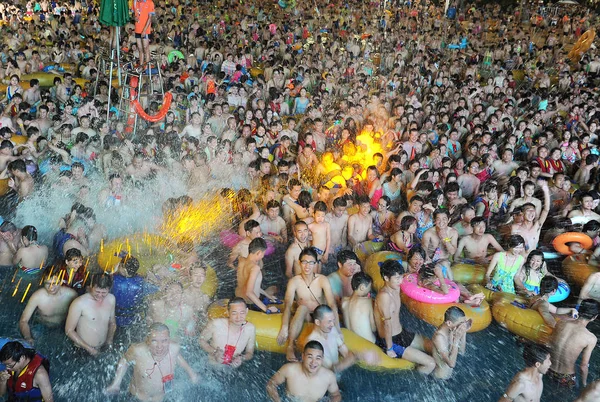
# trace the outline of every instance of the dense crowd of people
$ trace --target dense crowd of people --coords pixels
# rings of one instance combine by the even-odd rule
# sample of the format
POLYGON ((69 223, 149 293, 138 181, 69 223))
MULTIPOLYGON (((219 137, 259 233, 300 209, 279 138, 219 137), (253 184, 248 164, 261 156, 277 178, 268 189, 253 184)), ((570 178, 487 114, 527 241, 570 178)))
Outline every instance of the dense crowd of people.
MULTIPOLYGON (((213 366, 239 367, 255 357, 256 325, 247 321, 248 311, 282 315, 276 342, 285 349, 287 362, 266 384, 268 396, 281 401, 278 387, 285 383, 288 396, 308 401, 342 399, 335 375, 359 361, 376 365, 383 357, 373 351, 350 351, 339 328, 344 327, 376 345, 389 357, 412 361, 420 373, 448 380, 465 348, 471 323, 459 307, 450 307, 431 339, 402 327, 400 285, 407 274, 418 274, 419 285, 446 295, 454 263, 485 266, 485 286, 490 290, 521 295, 555 332, 549 345, 526 344, 523 355, 527 367, 515 376, 500 401, 540 401, 544 375, 562 387, 587 386, 576 401, 598 401, 600 383, 588 381, 589 362, 598 338, 587 327, 600 312, 600 274, 591 275, 579 293, 576 306, 548 302, 560 285, 545 256, 557 234, 579 231, 593 239, 591 248, 574 240, 566 245, 593 267, 600 263, 600 222, 598 77, 600 57, 594 46, 574 56, 569 52, 597 22, 597 16, 583 7, 551 12, 542 8, 501 9, 498 4, 450 4, 448 10, 429 2, 199 2, 134 0, 131 20, 121 28, 107 26, 112 10, 78 1, 63 4, 45 1, 1 5, 0 79, 5 85, 0 122, 0 216, 0 276, 18 280, 26 303, 17 327, 25 342, 9 341, 0 351, 0 394, 8 393, 10 400, 53 400, 48 360, 32 348, 40 343, 30 325, 33 318, 49 327, 62 327, 77 351, 96 356, 112 345, 116 331, 143 332, 147 340, 129 345, 104 392, 118 394, 129 367, 134 366, 128 393, 139 400, 158 402, 170 394, 177 365, 196 383, 201 379, 185 358, 180 343, 197 342, 213 366), (209 197, 222 205, 223 238, 238 237, 227 258, 213 265, 219 278, 234 270, 236 278, 223 316, 208 315, 212 295, 202 289, 209 266, 197 252, 201 239, 177 239, 172 266, 146 266, 134 250, 124 250, 116 267, 97 267, 96 256, 115 235, 150 227, 209 197), (165 117, 155 122, 131 118, 128 96, 104 67, 109 48, 119 46, 124 71, 140 77, 138 101, 150 116, 163 113, 165 117), (364 272, 365 255, 381 249, 398 252, 402 259, 385 261, 379 268, 383 286, 372 299, 373 278, 364 272), (307 339, 299 340, 305 322, 315 324, 307 339), (174 97, 169 105, 162 90, 174 97)), ((459 284, 461 302, 479 307, 485 294, 459 284)), ((128 20, 129 10, 118 5, 115 10, 128 20)), ((4 291, 3 307, 12 303, 4 291)))

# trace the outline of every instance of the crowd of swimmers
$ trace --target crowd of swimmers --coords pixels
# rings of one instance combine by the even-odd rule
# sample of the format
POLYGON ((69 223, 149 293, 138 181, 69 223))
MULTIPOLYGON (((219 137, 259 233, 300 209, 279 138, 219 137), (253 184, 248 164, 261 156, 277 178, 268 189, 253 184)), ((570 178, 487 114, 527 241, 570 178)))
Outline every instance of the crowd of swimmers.
MULTIPOLYGON (((574 305, 555 306, 547 301, 560 285, 543 256, 559 233, 580 231, 594 240, 591 251, 574 241, 567 246, 596 267, 600 262, 599 111, 597 85, 600 57, 594 48, 574 60, 566 55, 582 34, 598 22, 595 13, 577 7, 559 16, 538 8, 501 9, 497 4, 450 4, 450 13, 433 3, 391 2, 204 2, 200 3, 133 1, 132 19, 122 30, 119 46, 132 71, 160 70, 166 88, 174 97, 165 118, 155 123, 140 120, 135 132, 117 107, 119 96, 96 54, 116 43, 118 37, 94 4, 43 2, 0 4, 2 43, 0 77, 6 85, 0 120, 0 177, 8 186, 0 201, 0 271, 4 277, 32 287, 17 327, 25 342, 10 341, 0 349, 0 394, 8 393, 10 401, 53 400, 49 360, 33 349, 45 341, 32 330, 32 319, 50 328, 62 328, 76 350, 96 357, 112 346, 116 332, 143 328, 145 341, 131 344, 118 362, 113 382, 104 386, 106 394, 118 394, 130 366, 133 370, 128 392, 140 401, 159 401, 170 395, 177 366, 196 384, 200 376, 185 359, 179 344, 195 339, 213 366, 237 368, 254 358, 256 327, 246 319, 249 310, 282 316, 276 342, 285 347, 287 362, 265 385, 270 399, 280 401, 279 386, 285 383, 287 395, 303 401, 341 400, 337 374, 358 361, 376 365, 381 358, 374 352, 352 353, 344 343, 342 325, 381 348, 388 357, 410 360, 421 374, 448 380, 465 350, 471 323, 459 307, 450 307, 431 339, 402 327, 400 287, 406 273, 417 273, 420 285, 445 294, 444 279, 451 279, 453 263, 485 264, 488 289, 522 295, 554 330, 550 345, 526 344, 523 353, 526 367, 508 385, 500 401, 540 401, 544 374, 561 387, 585 386, 577 402, 600 400, 600 382, 588 381, 590 359, 598 338, 587 327, 600 312, 600 273, 589 276, 574 305), (195 238, 179 242, 174 257, 178 269, 160 265, 141 267, 134 251, 105 273, 94 262, 112 228, 97 216, 117 216, 153 190, 166 217, 209 194, 218 192, 225 216, 241 239, 231 250, 226 262, 214 265, 219 277, 235 269, 236 285, 222 318, 209 318, 210 297, 202 291, 208 266, 197 253, 195 238), (23 211, 30 199, 59 194, 65 207, 47 245, 38 242, 38 228, 23 211), (384 285, 373 298, 373 278, 366 274, 360 256, 376 242, 403 256, 380 264, 384 285), (179 194, 163 194, 159 178, 166 178, 186 188, 179 194), (50 88, 35 77, 24 84, 21 77, 42 72, 55 74, 50 88), (310 336, 298 342, 304 323, 314 323, 310 336)), ((143 86, 139 101, 151 116, 159 111, 163 99, 143 86)), ((461 285, 461 301, 477 307, 485 296, 461 285)))

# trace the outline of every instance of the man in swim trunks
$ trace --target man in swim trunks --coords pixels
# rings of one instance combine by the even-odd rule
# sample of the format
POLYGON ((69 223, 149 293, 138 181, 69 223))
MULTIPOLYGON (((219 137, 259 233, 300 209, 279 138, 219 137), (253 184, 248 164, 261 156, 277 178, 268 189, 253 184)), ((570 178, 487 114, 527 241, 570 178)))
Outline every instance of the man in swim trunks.
POLYGON ((8 391, 8 401, 35 401, 54 402, 52 389, 49 377, 49 361, 43 356, 31 349, 26 348, 19 342, 13 341, 5 344, 0 351, 0 362, 7 368, 0 373, 0 397, 3 397, 8 391))
POLYGON ((434 372, 434 376, 439 379, 449 379, 452 375, 457 362, 458 354, 464 355, 466 348, 466 334, 472 323, 466 318, 463 310, 456 306, 452 306, 447 309, 444 316, 444 321, 441 326, 437 329, 432 338, 433 346, 433 357, 436 363, 436 368, 434 372))
POLYGON ((309 233, 308 225, 303 221, 297 221, 294 225, 294 230, 293 232, 294 236, 293 240, 288 247, 285 254, 285 261, 286 269, 285 273, 287 278, 290 279, 295 275, 300 274, 301 270, 299 262, 299 256, 302 251, 310 246, 309 233))
POLYGON ((549 370, 551 363, 551 358, 550 351, 544 346, 533 344, 528 344, 524 346, 523 357, 526 364, 526 368, 515 375, 506 391, 498 402, 540 402, 544 386, 542 378, 549 370))
POLYGON ((236 297, 228 302, 227 306, 228 314, 227 318, 217 318, 210 320, 208 324, 201 334, 199 339, 199 343, 202 349, 207 352, 211 363, 219 365, 229 365, 234 368, 238 367, 244 362, 251 360, 253 356, 255 346, 256 330, 254 325, 246 320, 248 310, 246 302, 242 298, 236 297))
POLYGON ((577 384, 576 368, 575 365, 581 354, 580 368, 581 372, 581 386, 587 386, 587 380, 591 355, 597 343, 597 337, 586 328, 590 322, 596 319, 600 311, 600 305, 597 301, 590 299, 584 299, 578 307, 579 317, 577 320, 560 320, 555 326, 550 343, 552 354, 552 364, 548 372, 548 376, 561 387, 574 388, 577 384))
POLYGON ((266 241, 261 238, 256 238, 249 243, 248 250, 248 256, 245 258, 241 257, 238 265, 237 274, 237 285, 235 291, 235 295, 244 299, 248 303, 251 310, 264 312, 268 314, 273 313, 278 313, 279 309, 275 306, 267 306, 270 302, 276 300, 276 296, 277 289, 274 287, 267 289, 262 289, 262 282, 263 278, 262 267, 262 260, 267 247, 266 241))
POLYGON ((324 349, 322 345, 316 341, 310 341, 305 346, 301 362, 288 363, 281 367, 269 381, 267 385, 267 392, 270 398, 275 402, 282 401, 277 389, 279 385, 286 383, 287 393, 291 398, 297 400, 314 401, 321 400, 329 392, 329 402, 339 402, 342 400, 335 374, 330 370, 323 367, 324 349))
POLYGON ((378 292, 375 303, 375 320, 377 328, 377 343, 390 358, 401 358, 416 363, 418 371, 427 375, 433 372, 436 366, 435 360, 425 351, 432 349, 431 341, 421 336, 404 329, 400 322, 400 311, 401 307, 400 292, 400 286, 403 280, 403 269, 399 262, 394 260, 387 260, 380 266, 381 276, 385 282, 385 286, 378 292))
POLYGON ((454 261, 457 262, 464 258, 466 260, 470 260, 480 264, 485 264, 489 263, 488 252, 488 247, 491 246, 497 251, 504 251, 503 249, 496 240, 493 235, 485 233, 486 229, 486 219, 483 217, 476 217, 471 220, 471 225, 473 229, 473 233, 461 238, 458 244, 458 247, 454 255, 454 261), (464 252, 464 256, 460 255, 464 252))
POLYGON ((29 299, 19 321, 19 328, 23 337, 30 345, 34 346, 34 341, 29 322, 32 316, 37 312, 36 316, 38 321, 50 327, 57 327, 63 325, 66 319, 69 307, 73 300, 77 298, 77 292, 69 287, 63 285, 66 281, 60 271, 56 270, 51 276, 44 274, 44 286, 33 293, 29 299))
POLYGON ((83 349, 93 356, 97 355, 102 347, 106 345, 111 346, 116 328, 115 313, 115 297, 109 293, 112 286, 112 278, 107 274, 96 274, 92 276, 89 292, 81 296, 73 301, 69 309, 65 326, 66 335, 74 342, 75 346, 83 349))
POLYGON ((596 402, 600 400, 600 380, 596 380, 588 385, 581 394, 574 402, 596 402))
MULTIPOLYGON (((250 219, 244 225, 244 229, 246 237, 239 241, 232 249, 227 262, 227 266, 233 269, 237 269, 234 264, 238 257, 242 257, 244 258, 248 256, 248 247, 251 241, 257 238, 262 238, 262 233, 260 225, 256 220, 250 219)), ((262 260, 261 263, 262 266, 262 260)))
POLYGON ((310 315, 316 307, 322 304, 326 304, 334 311, 337 318, 337 307, 329 281, 325 276, 314 273, 318 260, 318 254, 311 248, 307 248, 302 251, 299 256, 299 261, 301 268, 301 273, 291 278, 288 282, 285 298, 285 304, 282 319, 282 324, 277 339, 279 345, 287 344, 286 357, 288 361, 296 361, 295 350, 295 342, 301 332, 304 322, 311 319, 310 315), (292 307, 296 300, 297 307, 292 319, 292 307))
POLYGON ((113 382, 105 389, 105 393, 110 395, 119 393, 121 384, 130 366, 133 366, 133 374, 129 388, 130 395, 139 401, 160 402, 173 389, 175 369, 178 365, 185 370, 193 384, 198 383, 199 378, 197 373, 192 369, 180 353, 180 345, 171 340, 168 326, 161 323, 154 323, 150 327, 146 341, 131 345, 119 361, 113 382))
POLYGON ((348 242, 351 247, 356 248, 359 244, 374 238, 372 231, 372 225, 373 219, 370 213, 370 199, 366 196, 359 196, 357 203, 359 207, 359 212, 348 217, 348 242))

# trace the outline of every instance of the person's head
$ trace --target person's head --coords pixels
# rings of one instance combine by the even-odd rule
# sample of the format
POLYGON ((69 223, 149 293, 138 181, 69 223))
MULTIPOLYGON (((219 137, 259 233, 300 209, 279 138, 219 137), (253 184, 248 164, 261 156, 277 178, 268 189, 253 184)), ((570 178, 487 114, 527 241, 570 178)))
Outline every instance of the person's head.
POLYGON ((333 215, 339 218, 343 215, 346 210, 347 206, 347 202, 345 198, 343 197, 338 197, 334 199, 333 204, 333 215))
POLYGON ((266 207, 267 217, 272 220, 276 220, 279 216, 280 209, 280 205, 278 201, 274 200, 269 200, 271 201, 267 202, 266 207))
POLYGON ((400 224, 400 230, 404 232, 412 233, 412 234, 416 233, 417 227, 417 220, 414 216, 408 215, 406 215, 401 219, 400 224))
POLYGON ((199 261, 195 261, 190 267, 190 273, 191 285, 195 288, 200 288, 206 279, 206 269, 204 264, 199 261))
POLYGON ((550 276, 547 275, 542 278, 540 282, 539 289, 539 295, 541 296, 554 294, 558 288, 559 284, 558 280, 556 277, 550 276))
POLYGON ((149 329, 148 335, 146 339, 146 344, 147 344, 151 354, 154 357, 160 357, 165 355, 168 353, 170 344, 170 330, 166 325, 162 323, 156 322, 151 325, 149 329))
POLYGON ((325 216, 327 212, 327 205, 322 201, 317 201, 313 207, 314 211, 314 217, 315 223, 319 224, 324 222, 325 220, 325 216))
POLYGON ((600 304, 596 300, 592 299, 586 299, 582 301, 578 311, 579 313, 579 318, 590 321, 594 320, 598 315, 600 311, 600 304))
POLYGON ((321 304, 314 310, 313 315, 314 321, 316 326, 324 333, 330 333, 335 325, 336 318, 333 311, 329 306, 325 304, 321 304))
POLYGON ((65 252, 65 261, 67 268, 76 270, 80 268, 83 264, 83 258, 82 254, 80 250, 76 248, 71 248, 65 252))
POLYGON ((34 226, 30 225, 26 225, 28 226, 23 227, 21 231, 21 241, 23 245, 27 247, 28 246, 33 243, 36 243, 38 234, 37 235, 37 230, 34 226))
POLYGON ((34 357, 36 353, 34 349, 25 348, 20 342, 14 341, 9 341, 0 350, 0 362, 10 371, 14 373, 20 373, 34 357))
POLYGON ((470 224, 471 225, 473 229, 473 234, 481 236, 486 233, 485 232, 486 228, 486 219, 483 217, 473 217, 475 218, 471 219, 470 224))
POLYGON ((368 295, 371 290, 373 281, 371 277, 367 274, 363 272, 358 272, 352 277, 351 284, 354 294, 356 294, 360 297, 364 297, 368 295))
POLYGON ((422 197, 418 195, 416 195, 411 198, 409 205, 408 210, 412 215, 414 215, 420 212, 424 203, 424 201, 422 197))
POLYGON ((426 252, 420 245, 416 245, 412 247, 407 255, 407 259, 411 272, 418 272, 424 264, 426 260, 426 252))
POLYGON ((466 318, 465 313, 460 307, 455 306, 451 306, 445 311, 444 316, 444 321, 450 328, 458 326, 461 323, 465 321, 466 318))
POLYGON ((367 215, 370 211, 370 202, 369 197, 365 195, 360 195, 362 196, 357 197, 357 203, 359 207, 359 213, 363 215, 367 215))
POLYGON ((263 236, 260 228, 260 224, 256 221, 252 219, 249 219, 244 225, 244 229, 247 237, 251 239, 252 240, 263 236))
POLYGON ((320 368, 322 366, 324 354, 324 349, 321 343, 312 339, 311 341, 307 342, 304 348, 302 359, 302 364, 303 370, 311 374, 315 374, 320 368))
POLYGON ((380 274, 387 286, 395 290, 399 290, 400 285, 402 282, 403 268, 399 261, 395 260, 385 260, 380 266, 380 274))
POLYGON ((338 253, 337 258, 337 262, 339 273, 344 276, 350 278, 361 270, 358 257, 353 251, 347 250, 343 250, 338 253))
POLYGON ((106 273, 101 273, 92 275, 90 285, 90 294, 93 299, 98 302, 102 302, 106 298, 109 293, 113 283, 112 276, 106 273))
POLYGON ((308 226, 305 222, 300 220, 301 221, 297 221, 294 225, 294 234, 296 238, 300 243, 304 243, 308 240, 309 232, 308 226))
POLYGON ((436 209, 433 214, 433 218, 436 228, 440 229, 444 229, 447 228, 449 220, 448 211, 445 209, 436 209))
POLYGON ((248 250, 249 256, 252 256, 259 260, 262 259, 267 248, 267 244, 265 240, 261 237, 258 237, 253 239, 250 243, 248 247, 248 250))
POLYGON ((523 357, 525 362, 526 367, 531 368, 535 366, 540 374, 546 374, 551 365, 550 354, 550 350, 544 346, 531 343, 527 343, 524 347, 523 353, 523 357))
POLYGON ((230 323, 239 326, 245 324, 248 311, 247 304, 243 298, 239 297, 235 297, 229 300, 227 305, 228 313, 228 319, 230 323))
POLYGON ((134 257, 130 256, 124 257, 123 268, 126 273, 128 277, 132 277, 136 275, 140 267, 140 264, 138 259, 134 257))
POLYGON ((312 275, 318 263, 318 254, 316 250, 312 247, 304 248, 300 253, 298 260, 301 268, 301 272, 305 275, 309 276, 312 275))

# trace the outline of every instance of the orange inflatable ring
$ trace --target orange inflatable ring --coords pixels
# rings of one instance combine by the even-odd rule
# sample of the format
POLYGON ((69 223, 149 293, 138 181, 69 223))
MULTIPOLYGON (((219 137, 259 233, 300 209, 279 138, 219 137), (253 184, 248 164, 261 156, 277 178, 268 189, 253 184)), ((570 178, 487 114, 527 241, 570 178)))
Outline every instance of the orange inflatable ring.
POLYGON ((157 122, 165 118, 169 110, 172 100, 172 94, 169 92, 167 92, 164 97, 163 105, 157 114, 152 116, 147 114, 143 109, 141 105, 138 100, 132 101, 133 108, 136 113, 145 120, 152 122, 157 122))
POLYGON ((572 255, 573 253, 566 244, 572 242, 577 242, 581 244, 584 249, 590 249, 593 245, 593 241, 588 235, 578 232, 568 232, 560 235, 555 238, 553 242, 553 245, 556 251, 563 255, 572 255))

